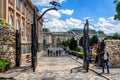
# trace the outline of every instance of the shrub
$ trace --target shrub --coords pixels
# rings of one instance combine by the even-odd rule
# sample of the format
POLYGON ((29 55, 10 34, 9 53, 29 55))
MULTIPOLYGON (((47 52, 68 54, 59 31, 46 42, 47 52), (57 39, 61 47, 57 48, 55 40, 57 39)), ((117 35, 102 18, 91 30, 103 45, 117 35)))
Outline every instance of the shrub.
POLYGON ((0 18, 0 24, 7 26, 10 26, 10 24, 9 24, 4 20, 0 18))
MULTIPOLYGON (((76 56, 77 54, 79 58, 83 59, 83 56, 84 52, 72 51, 71 50, 71 55, 76 56)), ((92 55, 94 57, 96 57, 96 52, 93 52, 92 55)))
POLYGON ((71 54, 74 56, 78 55, 79 58, 83 59, 83 52, 73 51, 71 51, 71 54))
POLYGON ((0 72, 3 72, 9 69, 10 62, 9 64, 9 62, 4 60, 0 60, 0 72))

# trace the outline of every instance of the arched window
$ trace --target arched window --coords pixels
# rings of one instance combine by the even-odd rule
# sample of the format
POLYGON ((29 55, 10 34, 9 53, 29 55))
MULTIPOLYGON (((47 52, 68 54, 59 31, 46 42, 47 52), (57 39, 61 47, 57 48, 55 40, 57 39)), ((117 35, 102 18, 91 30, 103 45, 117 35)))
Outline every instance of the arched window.
POLYGON ((19 21, 18 19, 16 22, 16 29, 19 30, 19 25, 20 27, 19 21))
POLYGON ((16 0, 16 8, 19 8, 19 0, 16 0))
POLYGON ((11 2, 13 2, 13 0, 8 0, 11 2))
POLYGON ((11 14, 9 17, 9 23, 12 27, 13 25, 13 18, 11 14))
POLYGON ((22 2, 22 10, 23 14, 24 12, 25 8, 24 10, 25 6, 24 2, 22 2))
POLYGON ((24 23, 22 23, 21 34, 23 38, 24 36, 24 23))
POLYGON ((31 36, 30 38, 31 32, 31 30, 29 26, 28 28, 28 37, 30 40, 31 36))

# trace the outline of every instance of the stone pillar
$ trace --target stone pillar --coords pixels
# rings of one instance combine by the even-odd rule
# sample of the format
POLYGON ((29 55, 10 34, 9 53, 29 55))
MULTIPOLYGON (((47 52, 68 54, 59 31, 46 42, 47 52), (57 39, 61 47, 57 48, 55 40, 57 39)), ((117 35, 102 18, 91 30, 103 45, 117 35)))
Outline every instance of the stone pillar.
MULTIPOLYGON (((9 5, 8 2, 9 0, 4 0, 4 1, 6 1, 6 9, 5 10, 6 10, 6 22, 10 22, 8 21, 8 5, 9 5)), ((3 1, 3 0, 2 0, 3 1)), ((2 11, 3 11, 3 10, 2 11)))
POLYGON ((14 0, 14 7, 13 5, 14 9, 13 20, 13 25, 15 28, 16 30, 16 0, 14 0))

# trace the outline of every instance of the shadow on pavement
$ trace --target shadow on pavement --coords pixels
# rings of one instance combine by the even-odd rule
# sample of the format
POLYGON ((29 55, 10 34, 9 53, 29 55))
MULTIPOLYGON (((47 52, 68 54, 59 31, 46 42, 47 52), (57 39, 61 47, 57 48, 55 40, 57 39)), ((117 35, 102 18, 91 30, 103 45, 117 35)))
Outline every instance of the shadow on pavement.
POLYGON ((0 80, 16 80, 11 77, 10 78, 0 77, 0 80))
MULTIPOLYGON (((14 68, 5 72, 5 73, 10 74, 8 73, 19 72, 31 71, 32 70, 31 66, 26 66, 22 67, 14 68)), ((0 80, 1 80, 1 79, 0 78, 0 80)))
POLYGON ((75 73, 79 72, 86 73, 86 70, 82 67, 84 66, 79 66, 81 67, 76 67, 71 69, 70 72, 71 73, 75 73))

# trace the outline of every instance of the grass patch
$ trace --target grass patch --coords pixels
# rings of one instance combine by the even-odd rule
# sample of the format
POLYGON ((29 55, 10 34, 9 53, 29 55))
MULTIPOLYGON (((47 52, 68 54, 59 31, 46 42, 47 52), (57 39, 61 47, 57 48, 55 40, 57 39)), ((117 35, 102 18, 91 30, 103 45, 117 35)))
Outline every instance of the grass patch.
POLYGON ((9 69, 10 62, 9 64, 9 62, 4 60, 0 60, 0 72, 3 72, 9 69))

